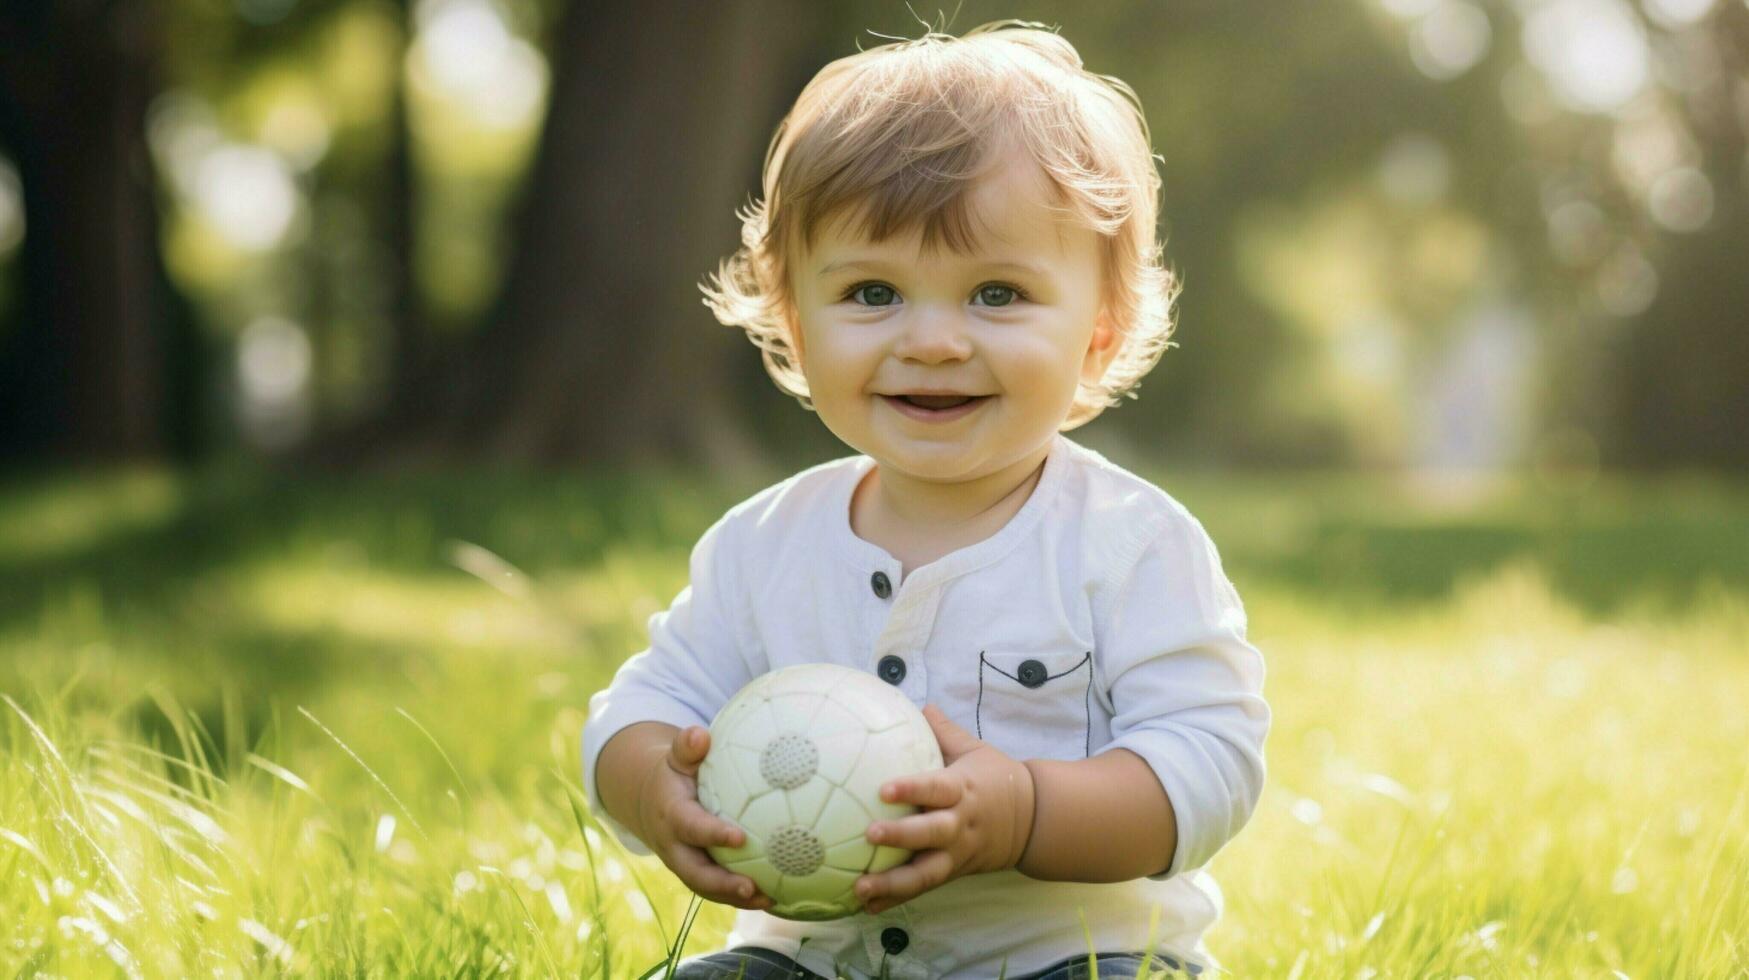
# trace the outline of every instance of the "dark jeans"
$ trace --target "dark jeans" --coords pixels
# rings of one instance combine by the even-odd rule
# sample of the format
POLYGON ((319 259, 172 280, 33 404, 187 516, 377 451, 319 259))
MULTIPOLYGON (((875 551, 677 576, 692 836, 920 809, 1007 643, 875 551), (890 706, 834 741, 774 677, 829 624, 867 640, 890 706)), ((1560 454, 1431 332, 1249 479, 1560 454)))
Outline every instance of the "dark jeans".
MULTIPOLYGON (((734 949, 693 958, 678 964, 673 980, 782 980, 828 980, 805 969, 787 957, 773 951, 753 946, 739 946, 734 949)), ((1098 958, 1098 977, 1094 978, 1085 955, 1071 956, 1039 972, 1022 976, 1010 975, 1006 980, 1106 980, 1136 977, 1144 959, 1140 953, 1099 953, 1098 958)), ((1180 964, 1175 958, 1156 953, 1148 962, 1150 976, 1160 971, 1186 970, 1191 977, 1203 971, 1198 964, 1180 964)))

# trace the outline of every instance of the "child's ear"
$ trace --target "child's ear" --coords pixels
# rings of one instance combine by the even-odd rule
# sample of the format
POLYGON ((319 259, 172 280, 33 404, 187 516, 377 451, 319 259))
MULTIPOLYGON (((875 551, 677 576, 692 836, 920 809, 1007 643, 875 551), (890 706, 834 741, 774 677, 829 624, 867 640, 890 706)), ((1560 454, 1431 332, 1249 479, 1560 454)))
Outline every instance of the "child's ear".
POLYGON ((1096 320, 1082 366, 1081 379, 1084 384, 1093 385, 1099 383, 1121 347, 1119 334, 1109 308, 1102 308, 1096 320))

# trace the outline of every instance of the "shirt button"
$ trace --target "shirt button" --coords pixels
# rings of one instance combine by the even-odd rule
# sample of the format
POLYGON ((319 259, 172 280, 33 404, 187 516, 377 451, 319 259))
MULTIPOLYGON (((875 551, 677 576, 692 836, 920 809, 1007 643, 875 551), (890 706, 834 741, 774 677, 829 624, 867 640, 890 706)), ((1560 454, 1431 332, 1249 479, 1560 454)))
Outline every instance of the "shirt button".
POLYGON ((1047 670, 1039 660, 1030 659, 1025 661, 1019 666, 1017 674, 1018 679, 1022 685, 1028 688, 1038 688, 1047 680, 1047 670))
POLYGON ((890 954, 897 955, 907 947, 909 938, 905 930, 898 927, 888 927, 881 933, 881 942, 884 950, 890 954))
POLYGON ((873 591, 880 599, 887 599, 891 593, 891 582, 884 572, 876 571, 871 578, 871 584, 873 591))
POLYGON ((895 655, 887 655, 882 657, 877 666, 878 675, 888 683, 896 686, 902 682, 906 675, 907 671, 906 665, 902 658, 895 655))

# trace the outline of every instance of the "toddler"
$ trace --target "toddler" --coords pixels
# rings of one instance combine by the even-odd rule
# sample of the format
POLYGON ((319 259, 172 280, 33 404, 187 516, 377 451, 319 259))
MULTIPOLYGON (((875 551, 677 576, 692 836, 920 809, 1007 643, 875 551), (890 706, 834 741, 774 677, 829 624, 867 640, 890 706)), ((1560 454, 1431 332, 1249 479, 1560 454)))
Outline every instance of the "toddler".
POLYGON ((1131 391, 1166 348, 1176 287, 1155 237, 1159 178, 1135 94, 1121 81, 1087 72, 1072 45, 1041 25, 1002 20, 956 38, 935 32, 833 61, 810 82, 778 129, 765 162, 762 199, 744 212, 743 245, 705 284, 717 318, 749 333, 773 379, 858 453, 806 469, 734 506, 704 533, 691 553, 689 585, 649 621, 649 641, 590 702, 582 749, 585 788, 594 811, 632 853, 657 855, 697 895, 739 907, 726 950, 683 962, 679 977, 1087 978, 1096 951, 1099 976, 1134 976, 1139 966, 1196 975, 1217 966, 1202 937, 1221 912, 1222 894, 1202 867, 1248 822, 1264 783, 1263 745, 1270 722, 1261 654, 1247 641, 1245 612, 1202 525, 1166 492, 1064 436, 1131 391), (717 709, 757 675, 811 661, 872 671, 922 708, 942 748, 946 768, 890 781, 882 798, 919 805, 917 815, 871 824, 867 840, 915 852, 904 865, 858 878, 859 914, 827 922, 775 918, 755 881, 714 864, 706 847, 744 845, 746 833, 698 804, 695 780, 717 709))

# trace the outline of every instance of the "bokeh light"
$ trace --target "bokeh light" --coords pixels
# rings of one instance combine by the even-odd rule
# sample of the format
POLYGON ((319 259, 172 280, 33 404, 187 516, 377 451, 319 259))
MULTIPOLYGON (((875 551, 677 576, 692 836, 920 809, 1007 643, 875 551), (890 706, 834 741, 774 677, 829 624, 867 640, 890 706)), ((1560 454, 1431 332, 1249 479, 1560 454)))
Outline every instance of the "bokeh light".
POLYGON ((512 33, 501 10, 489 0, 424 0, 417 9, 418 34, 409 59, 416 79, 427 80, 440 94, 463 105, 479 124, 496 128, 511 128, 526 125, 543 104, 547 83, 546 61, 534 47, 512 33))
POLYGON ((236 345, 237 377, 240 393, 240 418, 246 435, 259 446, 272 448, 294 443, 308 427, 310 412, 308 388, 314 356, 309 338, 302 326, 285 317, 268 316, 256 319, 245 327, 236 345))
POLYGON ((1573 199, 1558 205, 1548 216, 1548 226, 1551 251, 1558 260, 1569 266, 1588 266, 1599 260, 1607 250, 1610 238, 1610 227, 1602 210, 1589 200, 1573 199))
POLYGON ((282 244, 299 213, 302 195, 287 160, 267 147, 227 139, 210 106, 192 94, 173 90, 157 98, 148 113, 148 137, 163 172, 177 192, 229 247, 243 253, 266 253, 282 244))
POLYGON ((299 195, 288 168, 278 155, 261 147, 230 143, 202 157, 194 179, 195 199, 202 213, 229 242, 246 251, 267 251, 279 245, 290 227, 298 207, 299 195))
POLYGON ((1488 52, 1491 36, 1490 22, 1484 10, 1467 0, 1447 0, 1431 10, 1409 34, 1411 57, 1418 70, 1430 78, 1443 81, 1458 77, 1478 63, 1488 52))
POLYGON ((1655 298, 1659 287, 1659 275, 1636 244, 1630 241, 1620 242, 1597 270, 1595 284, 1596 295, 1603 311, 1618 317, 1630 317, 1645 311, 1655 298))
POLYGON ((1649 73, 1649 52, 1643 27, 1631 9, 1619 0, 1550 0, 1530 12, 1524 22, 1523 45, 1528 60, 1544 72, 1553 84, 1555 93, 1570 107, 1585 112, 1611 112, 1627 103, 1644 89, 1649 73))
POLYGON ((1559 110, 1549 89, 1546 77, 1532 67, 1523 63, 1513 63, 1502 75, 1500 82, 1500 99, 1509 116, 1524 126, 1539 126, 1551 120, 1559 110))
POLYGON ((1409 204, 1427 204, 1438 200, 1447 192, 1451 177, 1450 155, 1439 141, 1424 133, 1400 134, 1388 144, 1381 157, 1378 169, 1378 179, 1381 189, 1391 198, 1409 204))
POLYGON ((259 126, 258 135, 261 144, 274 150, 299 172, 306 172, 314 168, 326 155, 331 145, 332 131, 330 123, 314 93, 307 90, 286 93, 275 99, 259 126))
POLYGON ((1617 177, 1625 187, 1637 195, 1645 193, 1657 179, 1679 166, 1697 161, 1699 154, 1692 141, 1681 124, 1665 111, 1650 108, 1618 120, 1614 127, 1610 150, 1610 163, 1617 177))
POLYGON ((1705 174, 1695 168, 1686 166, 1673 169, 1660 176, 1651 187, 1648 202, 1652 217, 1662 226, 1672 231, 1683 232, 1695 232, 1706 226, 1712 215, 1714 203, 1712 184, 1705 174))

